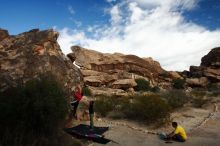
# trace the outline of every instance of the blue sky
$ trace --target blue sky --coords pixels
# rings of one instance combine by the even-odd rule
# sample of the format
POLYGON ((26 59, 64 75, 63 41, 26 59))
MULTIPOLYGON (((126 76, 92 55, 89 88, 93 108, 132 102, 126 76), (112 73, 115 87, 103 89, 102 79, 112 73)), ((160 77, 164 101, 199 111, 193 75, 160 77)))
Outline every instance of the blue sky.
POLYGON ((151 57, 161 63, 162 67, 168 70, 187 70, 190 65, 199 65, 202 56, 206 54, 214 47, 220 46, 220 0, 1 0, 0 11, 0 27, 8 30, 12 34, 17 34, 35 28, 45 29, 52 28, 60 32, 60 36, 58 40, 62 50, 66 54, 71 52, 70 47, 73 45, 77 45, 103 52, 109 53, 118 52, 128 54, 134 54, 143 57, 151 57))
POLYGON ((220 1, 218 0, 201 0, 195 10, 185 12, 184 14, 190 22, 191 21, 192 21, 196 23, 204 26, 211 30, 218 29, 220 28, 220 1))
MULTIPOLYGON (((0 27, 8 29, 11 34, 17 34, 34 28, 38 28, 42 29, 53 28, 55 25, 59 28, 68 27, 72 28, 77 27, 87 27, 91 25, 96 25, 105 24, 109 23, 109 15, 104 10, 109 8, 109 7, 118 2, 109 3, 105 0, 1 0, 0 11, 0 27)), ((188 20, 199 24, 204 26, 211 30, 220 28, 220 0, 202 0, 194 10, 184 12, 184 14, 188 20)))
POLYGON ((89 25, 93 25, 97 23, 101 24, 102 23, 108 23, 108 18, 109 16, 104 13, 104 9, 110 5, 104 0, 2 0, 0 7, 0 27, 2 27, 9 30, 10 33, 15 34, 23 32, 33 28, 38 28, 42 29, 51 28, 55 26, 60 28, 67 27, 78 27, 76 23, 78 22, 81 23, 81 28, 89 25))

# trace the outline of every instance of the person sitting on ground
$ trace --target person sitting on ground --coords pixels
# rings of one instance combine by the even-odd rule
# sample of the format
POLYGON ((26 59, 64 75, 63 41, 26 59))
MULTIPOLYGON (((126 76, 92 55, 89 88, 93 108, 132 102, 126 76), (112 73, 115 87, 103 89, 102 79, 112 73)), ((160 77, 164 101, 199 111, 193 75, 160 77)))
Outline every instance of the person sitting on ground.
POLYGON ((83 94, 81 90, 80 86, 78 86, 75 88, 75 92, 73 93, 74 99, 71 103, 70 101, 70 103, 72 107, 72 113, 75 119, 77 119, 77 111, 78 105, 83 96, 83 94))
POLYGON ((90 124, 90 128, 93 129, 94 127, 94 111, 93 104, 94 106, 94 101, 93 100, 89 102, 89 110, 90 124))
POLYGON ((185 142, 187 138, 186 132, 185 131, 183 127, 181 126, 176 122, 172 122, 172 127, 176 129, 168 135, 167 139, 169 140, 170 139, 175 140, 181 142, 185 142))

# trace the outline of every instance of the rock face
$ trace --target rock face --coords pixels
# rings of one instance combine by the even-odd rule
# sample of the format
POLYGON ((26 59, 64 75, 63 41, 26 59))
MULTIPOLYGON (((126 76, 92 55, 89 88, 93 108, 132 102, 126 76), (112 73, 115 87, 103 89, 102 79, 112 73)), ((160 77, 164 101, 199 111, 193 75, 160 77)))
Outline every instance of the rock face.
POLYGON ((8 31, 6 30, 4 30, 0 28, 0 41, 1 41, 6 38, 9 37, 8 31))
POLYGON ((82 80, 80 70, 72 64, 71 60, 66 57, 62 52, 57 42, 58 33, 52 30, 48 30, 42 31, 36 29, 14 36, 9 36, 7 31, 0 29, 0 90, 2 91, 12 86, 16 86, 16 84, 24 83, 31 79, 36 78, 41 74, 45 73, 50 72, 55 75, 58 80, 65 85, 68 81, 68 84, 73 86, 77 84, 82 80))
POLYGON ((135 87, 137 84, 134 79, 120 79, 112 83, 112 88, 115 89, 127 89, 135 87))
POLYGON ((186 83, 190 85, 196 87, 200 87, 198 86, 203 87, 204 87, 208 85, 209 82, 207 78, 206 77, 203 77, 199 78, 188 78, 186 79, 186 83))
POLYGON ((130 95, 130 92, 127 92, 121 89, 115 89, 103 87, 92 87, 91 85, 90 90, 91 90, 93 95, 111 95, 122 96, 126 96, 130 95))
POLYGON ((201 61, 201 66, 205 67, 209 67, 218 68, 220 67, 220 47, 212 49, 207 55, 206 55, 201 59, 202 63, 201 61))
POLYGON ((188 80, 189 82, 187 83, 191 86, 192 86, 196 85, 192 82, 189 81, 196 80, 197 80, 196 82, 197 86, 205 86, 205 84, 207 85, 210 83, 219 83, 220 81, 220 47, 212 49, 207 55, 205 55, 201 60, 201 65, 199 66, 192 66, 190 67, 190 71, 187 75, 189 79, 188 80), (201 80, 202 78, 202 82, 201 80))
POLYGON ((73 53, 68 54, 68 57, 73 59, 77 65, 81 67, 81 71, 84 77, 85 84, 96 87, 100 87, 102 86, 115 89, 121 89, 126 90, 137 85, 134 79, 139 78, 144 78, 149 81, 152 86, 157 85, 160 79, 160 74, 167 71, 162 69, 159 63, 155 61, 151 58, 140 58, 134 55, 126 55, 118 53, 111 54, 107 53, 102 53, 92 50, 85 49, 78 46, 74 46, 71 48, 73 53))

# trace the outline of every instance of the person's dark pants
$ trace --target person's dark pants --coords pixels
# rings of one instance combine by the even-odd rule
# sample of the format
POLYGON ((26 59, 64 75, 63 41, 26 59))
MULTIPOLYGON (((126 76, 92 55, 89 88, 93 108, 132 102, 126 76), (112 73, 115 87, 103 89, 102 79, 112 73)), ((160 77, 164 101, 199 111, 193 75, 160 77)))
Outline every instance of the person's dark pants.
POLYGON ((180 142, 185 142, 185 138, 184 140, 183 137, 177 134, 176 134, 171 138, 174 140, 180 142))
POLYGON ((72 108, 73 106, 72 110, 73 112, 72 113, 75 119, 76 118, 77 120, 77 115, 76 114, 79 102, 80 101, 76 101, 76 102, 71 103, 72 108))
POLYGON ((89 114, 90 118, 90 128, 93 129, 94 127, 94 114, 89 114))

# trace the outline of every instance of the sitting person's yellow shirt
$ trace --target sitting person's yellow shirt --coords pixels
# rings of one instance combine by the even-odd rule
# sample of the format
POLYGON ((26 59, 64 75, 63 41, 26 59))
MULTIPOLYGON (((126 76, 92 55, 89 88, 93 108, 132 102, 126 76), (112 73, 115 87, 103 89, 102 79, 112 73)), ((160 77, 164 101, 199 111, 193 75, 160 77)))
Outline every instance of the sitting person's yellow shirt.
POLYGON ((174 133, 180 135, 185 141, 187 138, 187 136, 185 131, 184 128, 178 125, 174 132, 174 133))

